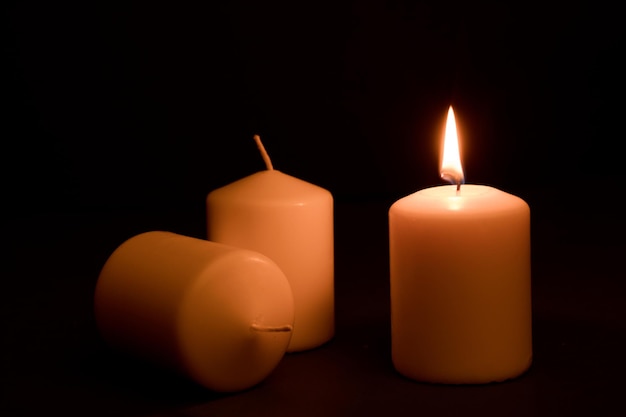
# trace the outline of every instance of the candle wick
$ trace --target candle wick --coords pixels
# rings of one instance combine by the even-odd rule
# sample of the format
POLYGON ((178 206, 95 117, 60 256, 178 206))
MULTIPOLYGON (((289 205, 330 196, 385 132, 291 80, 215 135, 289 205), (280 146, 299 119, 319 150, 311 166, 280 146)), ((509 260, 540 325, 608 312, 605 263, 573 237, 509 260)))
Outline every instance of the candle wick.
POLYGON ((461 182, 459 181, 458 180, 456 184, 456 188, 457 196, 460 192, 461 182))
POLYGON ((266 165, 267 170, 272 170, 274 169, 272 163, 266 150, 264 146, 261 141, 260 136, 255 134, 254 136, 254 140, 255 140, 260 151, 264 161, 266 165))
POLYGON ((263 326, 265 325, 252 324, 251 326, 251 330, 261 332, 288 332, 292 331, 293 327, 292 325, 272 326, 263 326))

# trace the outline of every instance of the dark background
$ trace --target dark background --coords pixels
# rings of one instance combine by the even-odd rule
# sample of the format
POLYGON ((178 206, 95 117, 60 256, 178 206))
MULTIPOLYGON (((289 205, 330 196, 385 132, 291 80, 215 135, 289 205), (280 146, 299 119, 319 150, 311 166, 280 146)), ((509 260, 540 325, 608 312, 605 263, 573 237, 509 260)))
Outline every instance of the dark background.
POLYGON ((426 416, 482 412, 493 415, 606 415, 620 412, 625 368, 624 208, 623 123, 625 111, 624 16, 618 4, 586 1, 488 3, 452 1, 271 2, 21 1, 5 4, 5 109, 3 115, 3 201, 7 228, 3 283, 4 312, 3 401, 13 415, 36 415, 55 410, 70 415, 288 415, 402 414, 422 410, 426 416), (329 345, 311 352, 287 356, 269 380, 255 389, 231 396, 219 396, 109 352, 99 341, 91 314, 93 290, 99 270, 113 249, 134 234, 157 229, 204 237, 204 199, 211 190, 265 168, 252 136, 260 133, 276 169, 331 190, 336 202, 337 337, 329 345), (485 387, 442 387, 406 381, 394 373, 389 360, 388 285, 386 210, 395 199, 438 183, 438 153, 447 107, 455 106, 467 183, 485 183, 519 195, 530 204, 533 215, 533 297, 536 360, 529 374, 513 382, 485 387))
POLYGON ((205 5, 194 2, 23 2, 9 9, 9 108, 4 156, 12 167, 8 183, 16 196, 9 201, 17 209, 72 209, 139 206, 148 207, 198 203, 212 189, 264 168, 251 136, 260 133, 277 169, 327 188, 338 198, 404 194, 438 183, 438 150, 448 105, 454 105, 463 142, 463 156, 467 181, 511 189, 539 185, 554 188, 581 180, 600 181, 620 176, 625 80, 623 14, 599 2, 528 2, 482 5, 476 2, 392 1, 276 3, 232 1, 222 5, 205 5))

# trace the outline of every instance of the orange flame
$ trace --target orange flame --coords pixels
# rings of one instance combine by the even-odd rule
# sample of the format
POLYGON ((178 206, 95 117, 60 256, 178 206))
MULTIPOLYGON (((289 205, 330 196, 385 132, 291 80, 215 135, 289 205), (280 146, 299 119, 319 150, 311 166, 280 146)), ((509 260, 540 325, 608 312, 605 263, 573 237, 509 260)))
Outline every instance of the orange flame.
POLYGON ((443 149, 440 171, 441 178, 454 184, 460 185, 464 180, 464 176, 460 156, 457 130, 454 113, 452 106, 449 107, 444 138, 443 149))

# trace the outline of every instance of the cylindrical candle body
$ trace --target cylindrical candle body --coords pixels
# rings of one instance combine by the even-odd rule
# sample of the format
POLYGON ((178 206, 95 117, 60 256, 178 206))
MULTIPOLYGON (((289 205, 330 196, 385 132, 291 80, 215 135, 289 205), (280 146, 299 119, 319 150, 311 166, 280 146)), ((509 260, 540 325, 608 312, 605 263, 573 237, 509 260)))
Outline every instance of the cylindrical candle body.
POLYGON ((269 375, 284 356, 292 331, 266 331, 289 328, 293 323, 294 315, 292 294, 286 277, 276 264, 264 255, 251 251, 167 232, 154 231, 141 234, 127 240, 114 251, 104 265, 97 281, 94 304, 97 324, 103 339, 116 348, 144 358, 184 374, 209 389, 226 392, 243 390, 257 384, 269 375))
POLYGON ((316 347, 330 340, 334 334, 334 279, 333 200, 331 193, 320 187, 274 170, 259 172, 212 191, 208 194, 206 203, 208 234, 209 240, 260 252, 276 262, 285 274, 292 288, 295 310, 294 329, 288 352, 300 351, 316 347))
POLYGON ((485 383, 505 380, 520 375, 529 367, 532 359, 531 312, 530 209, 522 199, 488 186, 463 185, 457 194, 456 186, 444 186, 425 189, 397 201, 389 208, 392 361, 399 373, 415 380, 438 383, 485 383))

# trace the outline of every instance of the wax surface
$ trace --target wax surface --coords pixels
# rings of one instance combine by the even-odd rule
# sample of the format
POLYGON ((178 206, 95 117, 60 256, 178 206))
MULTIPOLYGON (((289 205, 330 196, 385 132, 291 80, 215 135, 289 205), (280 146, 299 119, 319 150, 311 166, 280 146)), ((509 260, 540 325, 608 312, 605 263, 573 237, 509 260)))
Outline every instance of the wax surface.
POLYGON ((408 377, 422 381, 441 383, 485 383, 504 380, 520 375, 530 366, 532 355, 531 314, 530 209, 522 199, 491 187, 478 185, 463 185, 458 194, 455 186, 443 186, 421 190, 394 203, 389 211, 392 359, 396 370, 408 377))
POLYGON ((285 274, 293 291, 295 309, 294 332, 287 351, 300 351, 316 347, 330 340, 334 334, 334 279, 333 200, 331 193, 322 188, 275 170, 266 170, 254 174, 212 191, 206 200, 208 235, 209 240, 260 252, 275 261, 285 274))
POLYGON ((167 232, 154 231, 138 235, 126 241, 113 252, 102 269, 97 284, 95 294, 95 311, 98 327, 103 338, 113 346, 185 374, 200 384, 212 390, 227 392, 243 390, 259 383, 273 371, 285 353, 291 335, 291 331, 258 331, 258 328, 278 328, 292 325, 294 317, 292 292, 286 278, 275 263, 262 254, 167 232))

